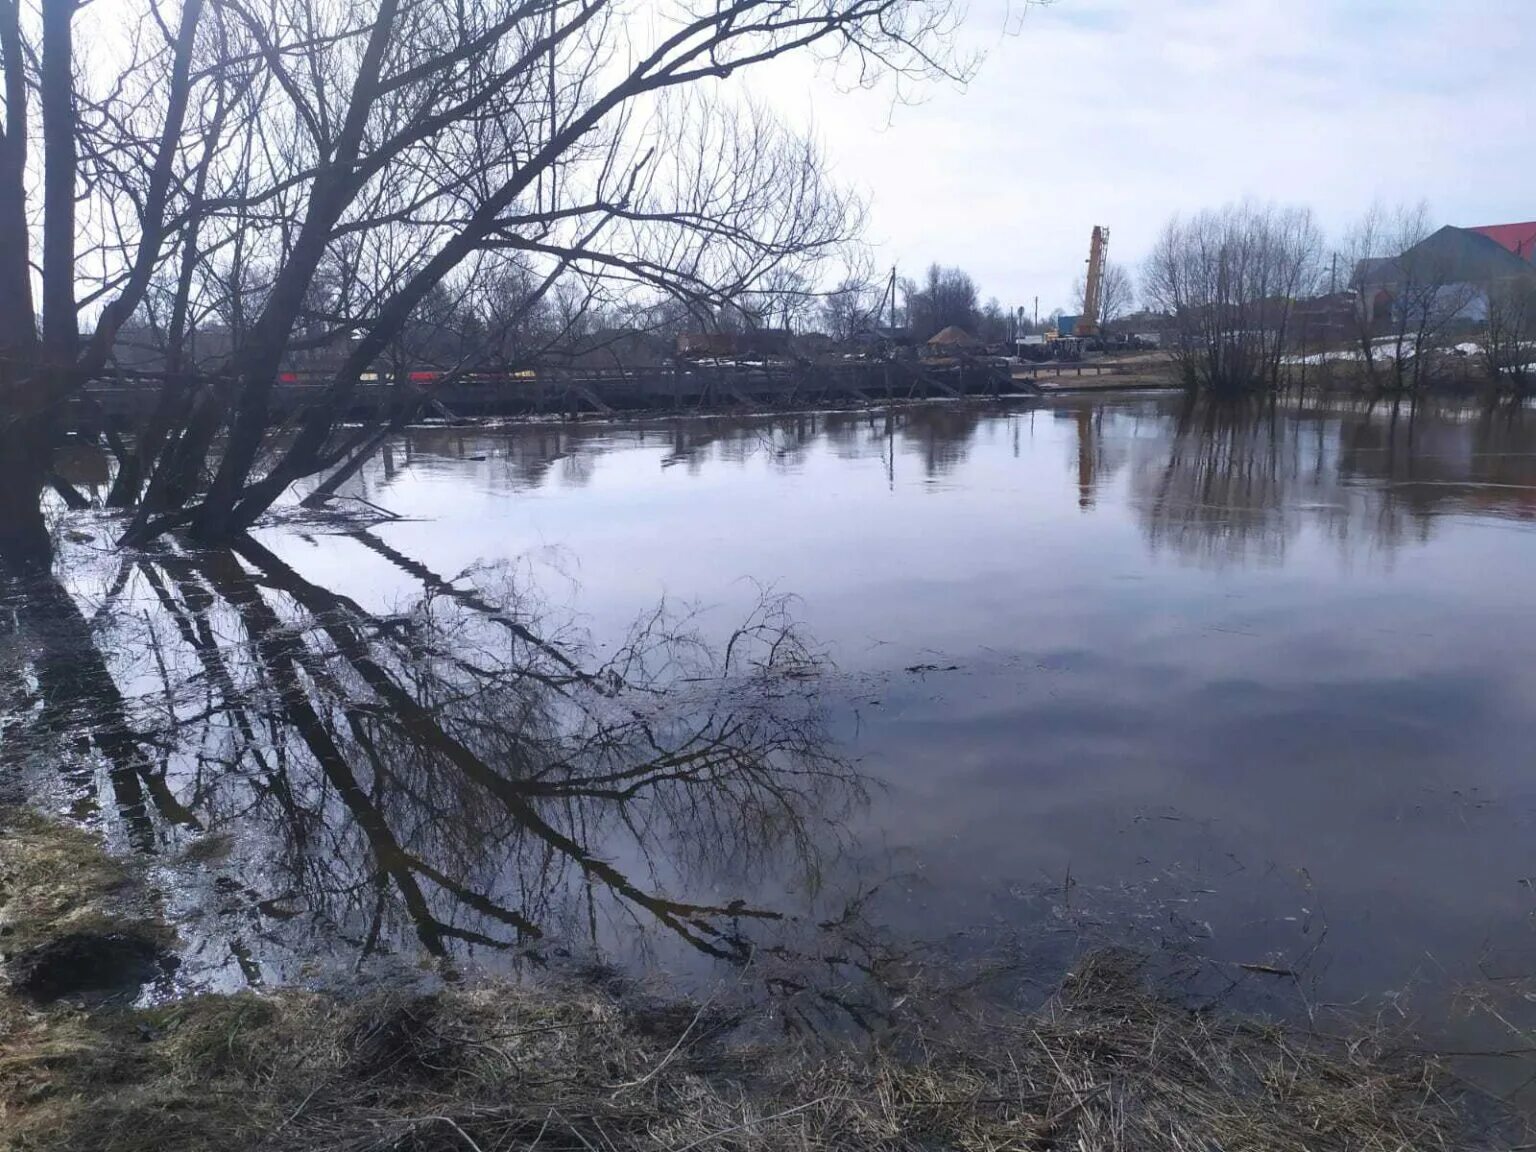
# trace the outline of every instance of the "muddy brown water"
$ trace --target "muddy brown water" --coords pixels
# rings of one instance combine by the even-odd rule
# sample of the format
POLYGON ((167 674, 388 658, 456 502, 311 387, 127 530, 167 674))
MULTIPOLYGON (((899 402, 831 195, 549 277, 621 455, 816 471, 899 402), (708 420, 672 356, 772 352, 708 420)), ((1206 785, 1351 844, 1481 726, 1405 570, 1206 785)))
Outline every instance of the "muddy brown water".
MULTIPOLYGON (((64 580, 82 617, 19 612, 7 633, 11 771, 54 780, 51 803, 105 829, 117 847, 146 854, 189 946, 185 978, 219 988, 369 971, 375 957, 448 956, 458 967, 594 959, 708 984, 760 970, 777 996, 803 989, 834 953, 838 988, 919 941, 971 958, 1014 946, 1057 957, 1106 940, 1189 957, 1231 986, 1301 1014, 1344 1003, 1366 1013, 1422 1011, 1429 1037, 1456 1049, 1520 1048, 1527 1023, 1536 974, 1536 419, 1518 414, 1357 407, 1191 412, 1177 396, 1135 395, 869 413, 483 429, 422 428, 401 435, 350 492, 397 517, 366 528, 304 517, 259 533, 260 549, 242 556, 117 559, 101 544, 111 525, 79 520, 64 580), (101 715, 101 682, 65 672, 88 637, 123 698, 101 715), (45 736, 65 741, 43 770, 45 736)), ((1508 1088, 1505 1056, 1479 1071, 1508 1088)))

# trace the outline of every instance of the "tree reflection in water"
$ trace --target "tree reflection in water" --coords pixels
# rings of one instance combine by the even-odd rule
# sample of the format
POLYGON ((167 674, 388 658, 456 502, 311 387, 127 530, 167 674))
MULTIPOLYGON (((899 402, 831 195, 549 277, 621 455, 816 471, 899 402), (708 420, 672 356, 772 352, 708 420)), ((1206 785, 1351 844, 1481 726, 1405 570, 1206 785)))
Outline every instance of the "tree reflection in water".
MULTIPOLYGON (((306 579, 254 539, 219 553, 165 550, 137 557, 92 621, 56 581, 12 595, 8 758, 35 763, 49 742, 90 740, 114 795, 115 821, 144 850, 161 843, 217 866, 209 899, 235 905, 228 951, 249 980, 263 969, 243 934, 348 944, 357 960, 413 940, 447 972, 482 950, 541 959, 554 947, 590 948, 660 930, 710 959, 746 967, 780 993, 809 988, 801 961, 816 958, 825 976, 874 967, 853 907, 817 926, 801 914, 735 897, 771 874, 811 898, 843 821, 864 801, 864 781, 830 746, 821 694, 825 663, 796 627, 789 600, 765 597, 741 628, 717 646, 663 607, 637 623, 612 655, 600 662, 570 629, 546 632, 531 598, 451 582, 365 530, 353 537, 420 582, 421 596, 387 616, 306 579), (144 613, 127 606, 136 588, 154 608, 144 613)), ((94 797, 92 773, 79 790, 94 797)))
POLYGON ((1344 401, 1309 406, 1262 403, 1201 403, 1184 405, 1173 417, 1166 443, 1143 455, 1134 482, 1138 509, 1150 545, 1216 568, 1280 563, 1305 526, 1313 526, 1344 550, 1366 547, 1393 554, 1407 544, 1430 539, 1437 516, 1465 512, 1529 519, 1533 514, 1532 429, 1520 410, 1374 404, 1344 401))

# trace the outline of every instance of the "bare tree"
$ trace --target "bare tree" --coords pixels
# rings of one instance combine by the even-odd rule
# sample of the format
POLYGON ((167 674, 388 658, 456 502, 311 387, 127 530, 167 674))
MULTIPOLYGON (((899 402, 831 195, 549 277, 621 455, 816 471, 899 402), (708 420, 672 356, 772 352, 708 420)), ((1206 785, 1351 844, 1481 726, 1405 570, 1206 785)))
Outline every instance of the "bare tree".
POLYGON ((1111 262, 1106 266, 1103 285, 1100 323, 1102 327, 1107 327, 1132 310, 1135 303, 1135 286, 1131 274, 1123 265, 1111 262))
POLYGON ((976 334, 985 344, 994 345, 1007 342, 1012 337, 1013 321, 996 297, 991 297, 978 313, 976 334))
POLYGON ((1401 391, 1411 387, 1422 368, 1421 352, 1427 352, 1445 324, 1443 270, 1414 254, 1433 232, 1428 205, 1423 202, 1389 208, 1376 202, 1346 234, 1342 256, 1349 270, 1349 287, 1355 296, 1355 345, 1365 380, 1373 387, 1401 391))
POLYGON ((47 558, 49 542, 38 499, 50 474, 62 400, 105 364, 118 330, 143 302, 173 229, 172 199, 187 121, 202 0, 185 0, 177 22, 168 24, 157 10, 151 31, 132 37, 121 69, 101 97, 78 91, 75 46, 76 4, 71 0, 40 0, 34 21, 24 18, 21 0, 0 0, 0 89, 4 95, 4 120, 0 130, 0 282, 7 300, 0 323, 0 529, 0 557, 25 566, 47 558), (32 93, 38 96, 42 143, 41 181, 31 181, 32 93), (41 215, 39 301, 33 295, 34 211, 41 215), (98 312, 91 338, 81 340, 80 312, 85 307, 98 312), (146 123, 144 87, 155 88, 157 123, 146 123), (99 270, 82 294, 75 280, 81 268, 99 270), (78 202, 90 196, 97 212, 82 225, 78 202), (121 241, 92 238, 96 235, 119 233, 121 241))
POLYGON ((0 281, 9 304, 0 323, 0 541, 8 555, 47 556, 40 502, 63 403, 108 368, 128 320, 162 334, 164 388, 154 417, 120 453, 133 473, 117 495, 140 510, 126 538, 138 543, 175 528, 212 540, 238 535, 299 477, 349 465, 373 437, 342 425, 361 384, 437 289, 469 295, 481 260, 516 257, 529 267, 536 301, 568 275, 597 303, 638 291, 723 308, 773 284, 807 283, 858 227, 858 205, 831 185, 817 150, 731 94, 723 80, 787 54, 816 54, 860 84, 969 74, 945 49, 960 12, 953 0, 720 0, 678 9, 610 0, 367 0, 359 5, 328 0, 183 0, 177 13, 145 0, 107 14, 66 0, 41 0, 35 22, 16 0, 0 0, 0 60, 5 100, 0 152, 0 281), (75 50, 76 25, 108 19, 130 29, 120 67, 83 70, 75 50), (278 373, 297 355, 327 378, 319 398, 278 432, 278 373), (42 180, 28 180, 33 93, 41 106, 42 180), (222 354, 190 373, 186 348, 222 343, 222 354), (37 259, 42 311, 32 305, 32 259, 37 259))
POLYGON ((1529 393, 1536 364, 1536 275, 1530 279, 1510 281, 1493 286, 1489 293, 1487 319, 1481 340, 1482 350, 1489 375, 1495 389, 1506 390, 1523 397, 1529 393))
POLYGON ((979 295, 974 281, 961 269, 934 264, 929 267, 921 284, 906 280, 902 285, 908 328, 913 338, 920 341, 928 339, 947 326, 958 326, 974 334, 979 320, 979 295))
POLYGON ((823 331, 837 341, 849 341, 879 325, 879 312, 884 300, 883 290, 862 276, 843 279, 827 296, 820 307, 820 320, 823 331))
MULTIPOLYGON (((1121 264, 1110 262, 1105 266, 1101 291, 1099 316, 1095 317, 1101 331, 1109 329, 1115 320, 1131 311, 1135 303, 1135 286, 1130 272, 1121 264)), ((1073 298, 1082 302, 1086 297, 1086 277, 1080 274, 1073 286, 1073 298)))
POLYGON ((1310 211, 1243 204, 1200 214, 1186 222, 1176 218, 1163 229, 1143 274, 1143 290, 1150 306, 1173 315, 1176 335, 1172 353, 1188 387, 1222 393, 1237 393, 1280 386, 1283 355, 1296 299, 1315 290, 1322 239, 1310 211))
POLYGON ((1482 310, 1479 304, 1480 289, 1458 272, 1456 258, 1425 240, 1415 247, 1406 249, 1395 259, 1396 279, 1391 310, 1390 337, 1394 386, 1399 390, 1419 390, 1429 381, 1437 354, 1444 350, 1457 326, 1482 310))

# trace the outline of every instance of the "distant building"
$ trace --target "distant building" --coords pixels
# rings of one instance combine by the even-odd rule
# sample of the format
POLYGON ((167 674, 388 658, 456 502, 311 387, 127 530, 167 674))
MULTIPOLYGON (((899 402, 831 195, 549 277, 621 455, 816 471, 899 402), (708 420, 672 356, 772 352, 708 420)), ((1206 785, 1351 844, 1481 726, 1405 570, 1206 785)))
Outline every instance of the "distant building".
POLYGON ((837 344, 832 337, 824 333, 818 332, 799 333, 794 337, 792 348, 794 354, 799 357, 815 358, 826 354, 837 344))
POLYGON ((675 353, 682 358, 693 359, 729 357, 736 354, 739 349, 737 334, 728 332, 692 332, 679 334, 675 341, 675 353))
POLYGON ((1354 271, 1354 283, 1361 294, 1361 306, 1367 322, 1374 322, 1383 304, 1397 305, 1407 292, 1432 291, 1443 300, 1450 319, 1479 323, 1487 319, 1489 291, 1497 285, 1536 275, 1536 266, 1482 231, 1445 226, 1394 258, 1362 260, 1354 271))
POLYGON ((1515 255, 1530 263, 1536 263, 1536 221, 1530 222, 1479 226, 1467 230, 1487 237, 1515 255))
POLYGON ((1117 326, 1136 331, 1154 331, 1174 327, 1175 317, 1166 313, 1143 310, 1117 316, 1114 322, 1117 326))
POLYGON ((1176 342, 1177 325, 1175 317, 1166 313, 1144 310, 1118 316, 1112 323, 1117 331, 1127 334, 1135 344, 1150 348, 1172 347, 1176 342))
POLYGON ((795 336, 789 329, 767 328, 755 328, 737 332, 700 332, 680 334, 676 339, 676 353, 681 359, 696 359, 763 358, 790 355, 795 336))
MULTIPOLYGON (((1293 338, 1314 344, 1348 340, 1358 334, 1359 294, 1353 290, 1294 300, 1291 306, 1289 320, 1293 338)), ((1390 296, 1382 291, 1379 298, 1367 304, 1367 311, 1373 314, 1390 306, 1390 296)))
POLYGON ((907 328, 876 325, 862 329, 852 337, 850 343, 861 348, 875 348, 890 349, 908 347, 913 343, 911 333, 907 328))
POLYGON ((661 366, 667 362, 671 349, 663 338, 641 330, 624 328, 604 328, 571 339, 562 346, 548 350, 544 358, 552 365, 587 371, 626 371, 661 366))

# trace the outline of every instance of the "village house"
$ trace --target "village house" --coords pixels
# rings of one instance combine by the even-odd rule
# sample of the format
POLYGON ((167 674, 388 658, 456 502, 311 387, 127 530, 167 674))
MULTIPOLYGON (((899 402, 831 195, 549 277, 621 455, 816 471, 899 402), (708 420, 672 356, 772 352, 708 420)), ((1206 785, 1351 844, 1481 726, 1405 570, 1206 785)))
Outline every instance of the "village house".
POLYGON ((1509 225, 1469 229, 1447 225, 1395 257, 1363 260, 1355 268, 1353 281, 1360 294, 1360 302, 1368 324, 1383 318, 1380 310, 1403 306, 1405 301, 1413 301, 1411 307, 1434 307, 1449 321, 1480 323, 1487 321, 1489 294, 1500 285, 1536 276, 1536 264, 1519 252, 1531 252, 1529 239, 1519 231, 1536 225, 1509 225))

